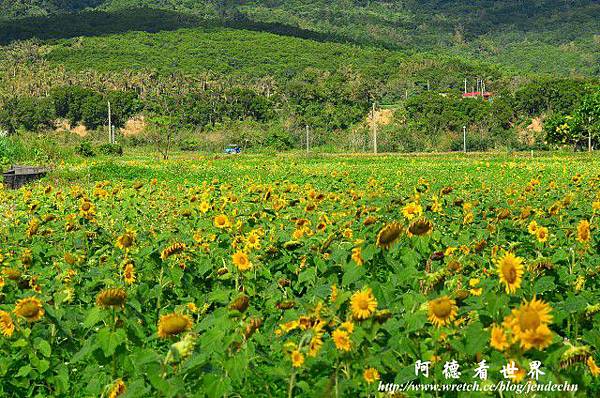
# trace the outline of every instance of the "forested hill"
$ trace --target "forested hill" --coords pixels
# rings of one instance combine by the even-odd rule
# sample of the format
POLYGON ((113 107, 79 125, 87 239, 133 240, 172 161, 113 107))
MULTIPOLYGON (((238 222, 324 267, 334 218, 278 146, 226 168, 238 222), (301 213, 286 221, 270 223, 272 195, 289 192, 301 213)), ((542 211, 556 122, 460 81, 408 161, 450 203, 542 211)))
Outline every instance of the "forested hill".
POLYGON ((64 14, 80 12, 76 17, 84 21, 94 15, 103 22, 92 21, 89 27, 98 29, 97 34, 110 33, 124 33, 129 30, 158 31, 211 23, 235 23, 247 27, 288 35, 350 42, 412 52, 440 52, 482 60, 526 73, 541 71, 560 74, 600 75, 600 2, 592 0, 484 0, 475 2, 470 0, 405 0, 401 1, 347 0, 215 0, 203 1, 181 0, 80 0, 76 1, 56 0, 1 0, 0 13, 5 20, 0 26, 0 38, 4 41, 31 37, 54 38, 59 31, 64 36, 94 35, 84 29, 78 29, 77 19, 64 14), (153 18, 148 19, 147 8, 169 12, 167 20, 161 12, 155 13, 153 18), (145 14, 135 15, 141 8, 146 9, 145 14), (128 20, 123 20, 123 10, 127 10, 128 20), (101 14, 89 13, 100 10, 101 14))

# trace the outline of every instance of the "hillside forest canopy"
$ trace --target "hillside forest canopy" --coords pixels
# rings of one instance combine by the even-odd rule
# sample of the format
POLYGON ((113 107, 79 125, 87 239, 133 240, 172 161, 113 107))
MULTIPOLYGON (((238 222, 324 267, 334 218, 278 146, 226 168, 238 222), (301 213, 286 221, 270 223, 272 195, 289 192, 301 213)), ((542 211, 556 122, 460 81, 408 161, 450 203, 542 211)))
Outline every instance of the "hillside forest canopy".
POLYGON ((105 141, 108 121, 108 102, 112 103, 111 122, 123 134, 122 143, 153 144, 151 131, 172 130, 174 142, 183 149, 217 148, 230 141, 251 148, 291 149, 305 146, 307 128, 311 146, 347 151, 369 151, 373 145, 372 129, 377 126, 379 151, 448 151, 462 148, 463 128, 469 132, 467 139, 471 150, 548 148, 556 146, 582 148, 590 143, 597 147, 599 71, 598 4, 585 1, 487 2, 475 11, 464 2, 381 2, 312 2, 310 7, 303 1, 136 2, 110 1, 2 3, 5 18, 0 23, 2 73, 0 77, 0 125, 7 134, 84 131, 87 139, 105 141), (139 121, 143 134, 124 134, 131 121, 139 121), (483 92, 484 86, 490 97, 464 97, 464 92, 483 92))

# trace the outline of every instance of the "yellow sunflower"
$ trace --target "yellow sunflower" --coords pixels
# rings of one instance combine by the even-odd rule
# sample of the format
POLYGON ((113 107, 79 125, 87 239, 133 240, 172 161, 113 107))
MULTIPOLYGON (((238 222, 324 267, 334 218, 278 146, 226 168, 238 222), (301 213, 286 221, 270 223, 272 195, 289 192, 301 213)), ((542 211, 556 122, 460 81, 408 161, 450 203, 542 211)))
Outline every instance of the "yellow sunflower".
POLYGON ((123 307, 127 298, 127 294, 124 289, 118 288, 112 288, 108 289, 104 289, 100 292, 98 294, 96 298, 96 304, 100 307, 106 308, 107 307, 123 307))
POLYGON ((316 357, 316 356, 320 350, 323 344, 322 337, 318 334, 311 338, 311 340, 309 344, 309 348, 308 355, 311 357, 316 357))
POLYGON ((182 243, 175 243, 167 247, 162 251, 160 256, 163 261, 170 257, 184 252, 187 248, 186 244, 182 243))
POLYGON ((351 347, 351 343, 349 335, 347 331, 340 329, 336 329, 332 334, 332 338, 337 349, 343 351, 350 351, 351 347))
POLYGON ((443 296, 436 299, 429 301, 428 306, 428 317, 429 321, 437 327, 439 327, 450 324, 456 317, 457 313, 457 308, 455 300, 451 299, 447 296, 443 296))
POLYGON ((403 215, 409 220, 410 220, 421 215, 423 211, 421 205, 415 202, 411 202, 404 207, 402 211, 403 215))
POLYGON ((215 217, 213 222, 215 227, 220 228, 226 228, 231 226, 231 223, 229 219, 226 215, 220 214, 215 217))
POLYGON ((45 312, 43 308, 40 300, 35 297, 30 297, 19 300, 16 304, 13 312, 17 315, 25 319, 29 322, 34 322, 40 320, 44 316, 45 312))
POLYGON ((110 391, 108 398, 116 398, 124 394, 126 390, 126 386, 123 380, 119 378, 115 382, 111 388, 110 391))
POLYGON ((118 237, 116 242, 116 246, 121 249, 124 250, 131 248, 133 246, 136 236, 136 235, 135 231, 131 230, 127 230, 125 233, 118 237))
POLYGON ((550 315, 552 308, 546 303, 540 300, 534 298, 528 302, 524 301, 518 309, 513 309, 511 315, 505 319, 505 323, 511 328, 512 333, 516 340, 520 342, 521 347, 525 349, 535 348, 542 349, 546 347, 551 343, 552 337, 552 333, 547 325, 552 322, 552 315, 550 315))
POLYGON ((291 354, 292 365, 297 368, 302 366, 304 362, 304 356, 300 351, 296 350, 294 350, 291 354))
POLYGON ((503 351, 507 349, 510 345, 508 339, 504 330, 501 326, 493 325, 491 332, 491 336, 490 345, 494 348, 499 351, 503 351))
POLYGON ((392 222, 392 223, 385 226, 380 230, 377 236, 376 242, 377 246, 385 249, 389 249, 399 238, 402 232, 402 228, 400 224, 396 222, 392 222))
POLYGON ((199 206, 199 210, 203 213, 207 213, 210 208, 210 204, 206 201, 202 201, 199 206))
POLYGON ((528 226, 528 232, 533 235, 535 235, 537 230, 538 226, 537 222, 534 220, 530 222, 528 226))
POLYGON ((586 243, 590 241, 591 237, 590 229, 590 225, 589 221, 585 220, 581 220, 578 224, 577 229, 577 240, 582 243, 586 243))
POLYGON ((352 249, 352 253, 351 257, 354 262, 359 266, 361 266, 364 264, 364 260, 362 257, 362 251, 361 247, 356 247, 352 249))
POLYGON ((83 218, 90 219, 95 215, 95 207, 90 201, 86 199, 82 199, 80 203, 80 214, 83 218))
POLYGON ((421 218, 412 222, 408 228, 408 232, 409 236, 414 236, 412 235, 421 236, 426 235, 430 233, 433 229, 433 223, 425 218, 421 218))
POLYGON ((586 363, 588 366, 591 374, 595 377, 599 376, 600 374, 600 367, 598 367, 593 357, 591 356, 589 356, 586 362, 586 363))
POLYGON ((373 295, 371 290, 369 287, 368 289, 354 293, 351 299, 351 309, 353 317, 360 320, 369 318, 375 311, 377 307, 377 301, 373 295))
POLYGON ((245 253, 241 251, 237 251, 232 257, 232 260, 234 264, 238 269, 239 270, 243 272, 248 270, 252 268, 252 264, 249 259, 246 253, 245 253))
POLYGON ((539 226, 536 231, 536 237, 538 241, 538 242, 543 243, 547 241, 548 239, 548 228, 540 226, 539 226))
POLYGON ((260 239, 260 237, 254 232, 248 235, 246 239, 246 247, 250 249, 254 249, 257 250, 261 248, 260 239))
POLYGON ((364 370, 363 375, 364 380, 369 384, 371 384, 379 380, 380 380, 380 375, 378 371, 376 369, 371 367, 364 370))
POLYGON ((134 283, 136 279, 135 274, 135 270, 134 265, 130 262, 128 262, 125 266, 123 270, 123 278, 125 282, 129 285, 134 283))
POLYGON ((523 259, 514 255, 512 252, 506 252, 504 256, 497 260, 497 269, 501 282, 505 284, 505 289, 507 294, 514 293, 521 286, 522 278, 524 272, 523 259))
POLYGON ((5 337, 10 337, 14 334, 15 326, 11 316, 8 312, 0 310, 0 330, 5 337))
POLYGON ((176 313, 172 313, 161 316, 158 323, 158 336, 161 338, 166 338, 177 335, 183 332, 188 330, 192 328, 193 323, 191 318, 187 315, 180 314, 176 313))

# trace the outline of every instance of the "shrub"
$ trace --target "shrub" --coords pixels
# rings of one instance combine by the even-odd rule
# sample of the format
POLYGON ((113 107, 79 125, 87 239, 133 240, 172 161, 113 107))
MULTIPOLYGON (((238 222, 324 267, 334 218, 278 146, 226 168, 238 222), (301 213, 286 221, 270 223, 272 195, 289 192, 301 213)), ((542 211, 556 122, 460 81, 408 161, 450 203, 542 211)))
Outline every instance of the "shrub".
POLYGON ((86 157, 94 157, 96 154, 90 142, 86 141, 82 141, 76 148, 75 152, 80 155, 86 157))
POLYGON ((180 142, 179 147, 182 151, 197 151, 201 149, 201 144, 198 139, 191 137, 186 139, 185 139, 180 142))
POLYGON ((107 144, 103 144, 98 147, 98 151, 100 154, 107 155, 111 155, 122 156, 123 154, 123 147, 119 144, 111 144, 105 143, 107 144))

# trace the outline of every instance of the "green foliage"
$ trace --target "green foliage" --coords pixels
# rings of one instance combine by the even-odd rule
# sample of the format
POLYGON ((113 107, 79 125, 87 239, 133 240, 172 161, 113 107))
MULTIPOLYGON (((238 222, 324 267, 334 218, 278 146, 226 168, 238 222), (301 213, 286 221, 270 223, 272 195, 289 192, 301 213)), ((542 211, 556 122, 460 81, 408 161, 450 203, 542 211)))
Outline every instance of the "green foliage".
POLYGON ((340 129, 345 129, 362 119, 369 107, 369 101, 370 81, 351 69, 344 69, 334 73, 330 73, 308 68, 296 76, 288 85, 287 89, 289 93, 292 109, 296 115, 296 123, 301 127, 307 125, 314 129, 330 131, 340 129))
POLYGON ((592 91, 592 88, 586 80, 560 78, 562 79, 545 79, 531 82, 519 87, 515 94, 515 106, 516 110, 526 115, 537 115, 547 112, 568 113, 574 110, 579 104, 584 96, 592 91))
POLYGON ((6 102, 0 109, 0 128, 5 128, 9 133, 13 133, 21 129, 32 131, 37 131, 51 127, 54 119, 54 110, 51 101, 47 98, 23 97, 13 97, 6 102))
POLYGON ((119 144, 110 144, 107 143, 100 145, 97 149, 99 153, 105 155, 122 156, 123 154, 123 147, 119 144))
POLYGON ((96 156, 96 153, 93 148, 91 143, 88 141, 83 141, 76 147, 75 152, 79 155, 85 157, 92 157, 96 156))
POLYGON ((75 125, 81 121, 88 129, 94 129, 102 125, 107 125, 108 121, 108 102, 111 102, 111 121, 114 126, 118 127, 122 127, 128 118, 142 110, 142 105, 136 93, 131 91, 124 92, 120 91, 112 91, 105 95, 90 89, 77 86, 64 86, 52 90, 50 97, 54 104, 55 112, 56 116, 68 119, 71 125, 75 125))
POLYGON ((600 141, 600 90, 596 90, 596 92, 589 94, 582 98, 580 105, 570 114, 564 114, 556 113, 546 121, 545 129, 547 134, 547 138, 550 143, 557 144, 569 144, 581 148, 587 148, 591 142, 592 146, 597 146, 600 141))

